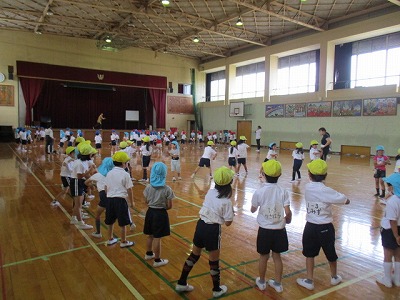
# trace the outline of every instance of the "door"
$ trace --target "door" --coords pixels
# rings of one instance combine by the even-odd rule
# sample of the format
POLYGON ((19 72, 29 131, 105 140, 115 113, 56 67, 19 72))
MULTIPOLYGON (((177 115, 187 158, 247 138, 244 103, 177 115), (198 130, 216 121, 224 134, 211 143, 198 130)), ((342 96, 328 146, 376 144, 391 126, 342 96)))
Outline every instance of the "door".
POLYGON ((238 141, 240 136, 245 136, 247 140, 246 144, 251 145, 252 137, 252 121, 245 120, 247 121, 237 121, 237 139, 238 141))

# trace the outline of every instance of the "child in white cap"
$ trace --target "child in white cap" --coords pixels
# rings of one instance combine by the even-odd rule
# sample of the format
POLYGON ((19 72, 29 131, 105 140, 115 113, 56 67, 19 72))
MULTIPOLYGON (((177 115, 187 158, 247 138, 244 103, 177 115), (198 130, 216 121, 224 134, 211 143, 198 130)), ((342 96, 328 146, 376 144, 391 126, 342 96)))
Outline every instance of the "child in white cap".
POLYGON ((281 164, 275 160, 270 160, 262 164, 263 172, 267 183, 255 191, 252 200, 251 212, 254 213, 259 208, 257 219, 259 226, 257 238, 257 251, 260 255, 259 266, 259 277, 256 278, 256 284, 260 290, 266 290, 267 283, 279 293, 283 291, 282 281, 283 265, 280 253, 284 252, 288 250, 288 239, 285 225, 291 223, 292 214, 290 207, 290 199, 289 192, 278 185, 277 182, 281 174, 281 164), (275 267, 275 278, 270 280, 266 281, 265 277, 269 255, 271 251, 275 267))
POLYGON ((338 257, 335 248, 335 229, 332 223, 333 219, 332 212, 332 204, 349 204, 350 200, 345 195, 338 192, 327 186, 323 183, 327 175, 327 165, 325 161, 321 159, 317 159, 307 164, 310 182, 306 184, 305 189, 306 213, 306 224, 303 233, 302 241, 303 249, 302 253, 306 258, 306 262, 307 278, 297 278, 297 283, 301 286, 309 290, 314 290, 314 281, 313 283, 315 257, 318 256, 320 249, 322 248, 329 263, 331 278, 331 285, 337 285, 342 281, 342 277, 337 274, 337 261, 338 257))
POLYGON ((382 244, 384 251, 384 263, 383 261, 384 276, 377 279, 377 282, 388 287, 392 287, 392 282, 396 287, 400 287, 400 173, 395 173, 383 179, 388 184, 388 194, 390 195, 386 204, 384 216, 381 221, 381 234, 382 244), (392 275, 392 268, 394 264, 394 274, 392 275), (394 257, 394 263, 392 261, 394 257))
POLYGON ((153 165, 150 177, 150 184, 146 186, 143 193, 145 197, 148 208, 145 218, 143 233, 147 235, 145 260, 150 260, 154 258, 153 267, 160 267, 166 265, 169 261, 166 259, 160 259, 161 249, 161 238, 170 235, 170 228, 169 217, 167 211, 172 208, 172 199, 175 198, 175 194, 170 187, 166 185, 167 167, 163 162, 157 162, 153 165))
POLYGON ((233 219, 233 207, 230 198, 232 195, 232 189, 231 184, 235 172, 224 166, 215 170, 214 177, 215 187, 207 192, 203 205, 199 212, 200 218, 197 223, 193 241, 193 248, 191 253, 186 260, 182 270, 181 276, 175 288, 177 292, 187 292, 191 291, 195 288, 187 283, 187 279, 189 274, 193 267, 199 259, 203 248, 207 250, 209 254, 209 260, 210 272, 213 284, 213 297, 220 297, 228 291, 226 285, 220 285, 220 271, 219 266, 221 225, 231 226, 233 219))

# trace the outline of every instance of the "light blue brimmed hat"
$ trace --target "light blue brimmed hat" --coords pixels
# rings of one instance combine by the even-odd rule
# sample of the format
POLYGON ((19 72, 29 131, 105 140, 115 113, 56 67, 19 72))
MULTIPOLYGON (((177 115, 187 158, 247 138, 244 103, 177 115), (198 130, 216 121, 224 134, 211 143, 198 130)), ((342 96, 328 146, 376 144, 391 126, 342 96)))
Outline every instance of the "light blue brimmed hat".
POLYGON ((167 173, 167 167, 164 163, 160 162, 156 162, 151 169, 150 180, 150 184, 154 187, 160 187, 165 186, 166 179, 167 173))

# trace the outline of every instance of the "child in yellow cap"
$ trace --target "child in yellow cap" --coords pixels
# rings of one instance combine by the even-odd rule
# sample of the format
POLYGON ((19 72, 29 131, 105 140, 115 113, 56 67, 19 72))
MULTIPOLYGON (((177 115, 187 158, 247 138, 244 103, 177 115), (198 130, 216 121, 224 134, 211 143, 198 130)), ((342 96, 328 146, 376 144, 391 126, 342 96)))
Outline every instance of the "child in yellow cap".
POLYGON ((237 142, 235 141, 231 141, 230 144, 231 146, 229 147, 228 154, 228 163, 230 170, 233 167, 237 176, 239 175, 237 168, 237 163, 238 149, 236 148, 237 142))
POLYGON ((246 162, 247 158, 247 150, 250 146, 246 144, 246 140, 247 140, 245 136, 240 136, 239 138, 239 142, 237 143, 238 155, 237 163, 238 163, 237 173, 239 173, 241 165, 243 165, 244 168, 247 175, 248 171, 246 162))
POLYGON ((288 239, 285 225, 291 223, 292 214, 290 207, 290 197, 288 191, 279 186, 277 182, 281 174, 281 164, 275 160, 269 160, 262 164, 263 173, 267 182, 264 186, 258 189, 253 193, 251 211, 253 214, 259 208, 257 219, 259 226, 257 238, 257 251, 260 255, 259 266, 259 277, 256 278, 256 284, 260 290, 266 290, 267 283, 279 293, 283 291, 282 280, 283 266, 280 253, 284 252, 288 250, 288 239), (275 275, 274 279, 266 281, 265 277, 267 268, 267 264, 271 250, 275 268, 275 275))
POLYGON ((224 166, 215 170, 214 177, 215 187, 209 190, 206 195, 202 207, 199 212, 200 218, 197 223, 193 241, 193 248, 191 253, 186 260, 182 270, 181 276, 175 288, 177 292, 187 292, 191 291, 195 288, 187 283, 187 278, 194 265, 199 260, 203 247, 209 252, 209 260, 210 272, 213 284, 213 297, 220 297, 228 291, 226 285, 220 285, 220 272, 219 265, 221 225, 231 226, 233 220, 233 207, 230 198, 232 195, 232 189, 231 185, 235 172, 224 166))
POLYGON ((314 140, 313 139, 310 143, 310 148, 309 152, 310 160, 312 161, 320 158, 321 157, 321 153, 318 149, 318 141, 314 140))
POLYGON ((124 152, 116 152, 112 157, 114 168, 106 174, 105 183, 105 188, 108 200, 106 210, 106 215, 105 222, 108 226, 108 238, 107 245, 111 246, 117 242, 117 240, 113 235, 113 227, 116 220, 117 220, 121 230, 120 248, 132 247, 135 243, 126 239, 126 232, 127 226, 133 224, 130 214, 129 206, 134 207, 134 201, 132 189, 133 185, 128 173, 125 170, 126 164, 129 160, 129 156, 124 152))
POLYGON ((70 187, 71 195, 74 199, 73 213, 71 219, 70 224, 77 225, 79 229, 83 229, 85 230, 93 228, 93 225, 85 224, 83 220, 84 216, 82 214, 82 203, 84 200, 84 195, 86 188, 85 183, 85 179, 89 178, 92 171, 93 162, 91 161, 90 156, 93 148, 88 144, 84 142, 81 142, 78 147, 79 152, 78 159, 74 160, 72 164, 71 171, 70 187))
POLYGON ((71 171, 72 163, 74 160, 74 154, 75 148, 71 146, 67 147, 65 152, 67 156, 65 157, 61 166, 60 177, 61 175, 62 187, 62 191, 58 194, 56 195, 54 199, 51 203, 52 206, 58 206, 59 204, 58 200, 60 196, 64 199, 66 194, 67 194, 70 189, 70 183, 71 171))
POLYGON ((301 180, 301 176, 300 169, 302 165, 304 158, 303 144, 300 142, 299 142, 295 144, 296 149, 292 151, 293 163, 293 167, 292 178, 291 182, 294 182, 295 180, 296 172, 298 177, 299 182, 301 180))
POLYGON ((207 146, 204 148, 204 152, 201 158, 197 167, 191 176, 191 178, 194 178, 196 174, 201 167, 206 167, 209 169, 210 175, 209 175, 211 180, 212 178, 212 174, 211 165, 210 161, 215 159, 217 155, 217 153, 212 147, 214 144, 214 142, 210 140, 210 141, 207 142, 207 146))
POLYGON ((331 285, 337 285, 342 281, 342 277, 337 274, 337 261, 338 257, 335 248, 335 229, 332 223, 333 219, 332 214, 332 204, 349 204, 350 200, 344 195, 326 186, 323 182, 327 175, 327 165, 325 161, 321 159, 317 159, 307 164, 309 177, 311 182, 306 184, 305 189, 306 213, 306 224, 303 233, 302 241, 303 249, 303 254, 306 258, 307 278, 297 278, 297 283, 301 286, 309 290, 314 290, 313 273, 315 257, 318 256, 320 249, 322 248, 329 263, 331 275, 331 285))

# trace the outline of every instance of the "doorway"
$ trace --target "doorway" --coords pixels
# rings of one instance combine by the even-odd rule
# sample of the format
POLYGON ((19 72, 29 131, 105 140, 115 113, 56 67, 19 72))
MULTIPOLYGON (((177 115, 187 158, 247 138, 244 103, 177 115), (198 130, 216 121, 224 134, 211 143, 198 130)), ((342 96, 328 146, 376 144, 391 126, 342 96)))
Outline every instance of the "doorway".
POLYGON ((250 146, 251 146, 252 136, 252 121, 249 121, 245 120, 247 121, 237 121, 237 138, 238 140, 240 136, 245 136, 247 140, 247 144, 250 146))

